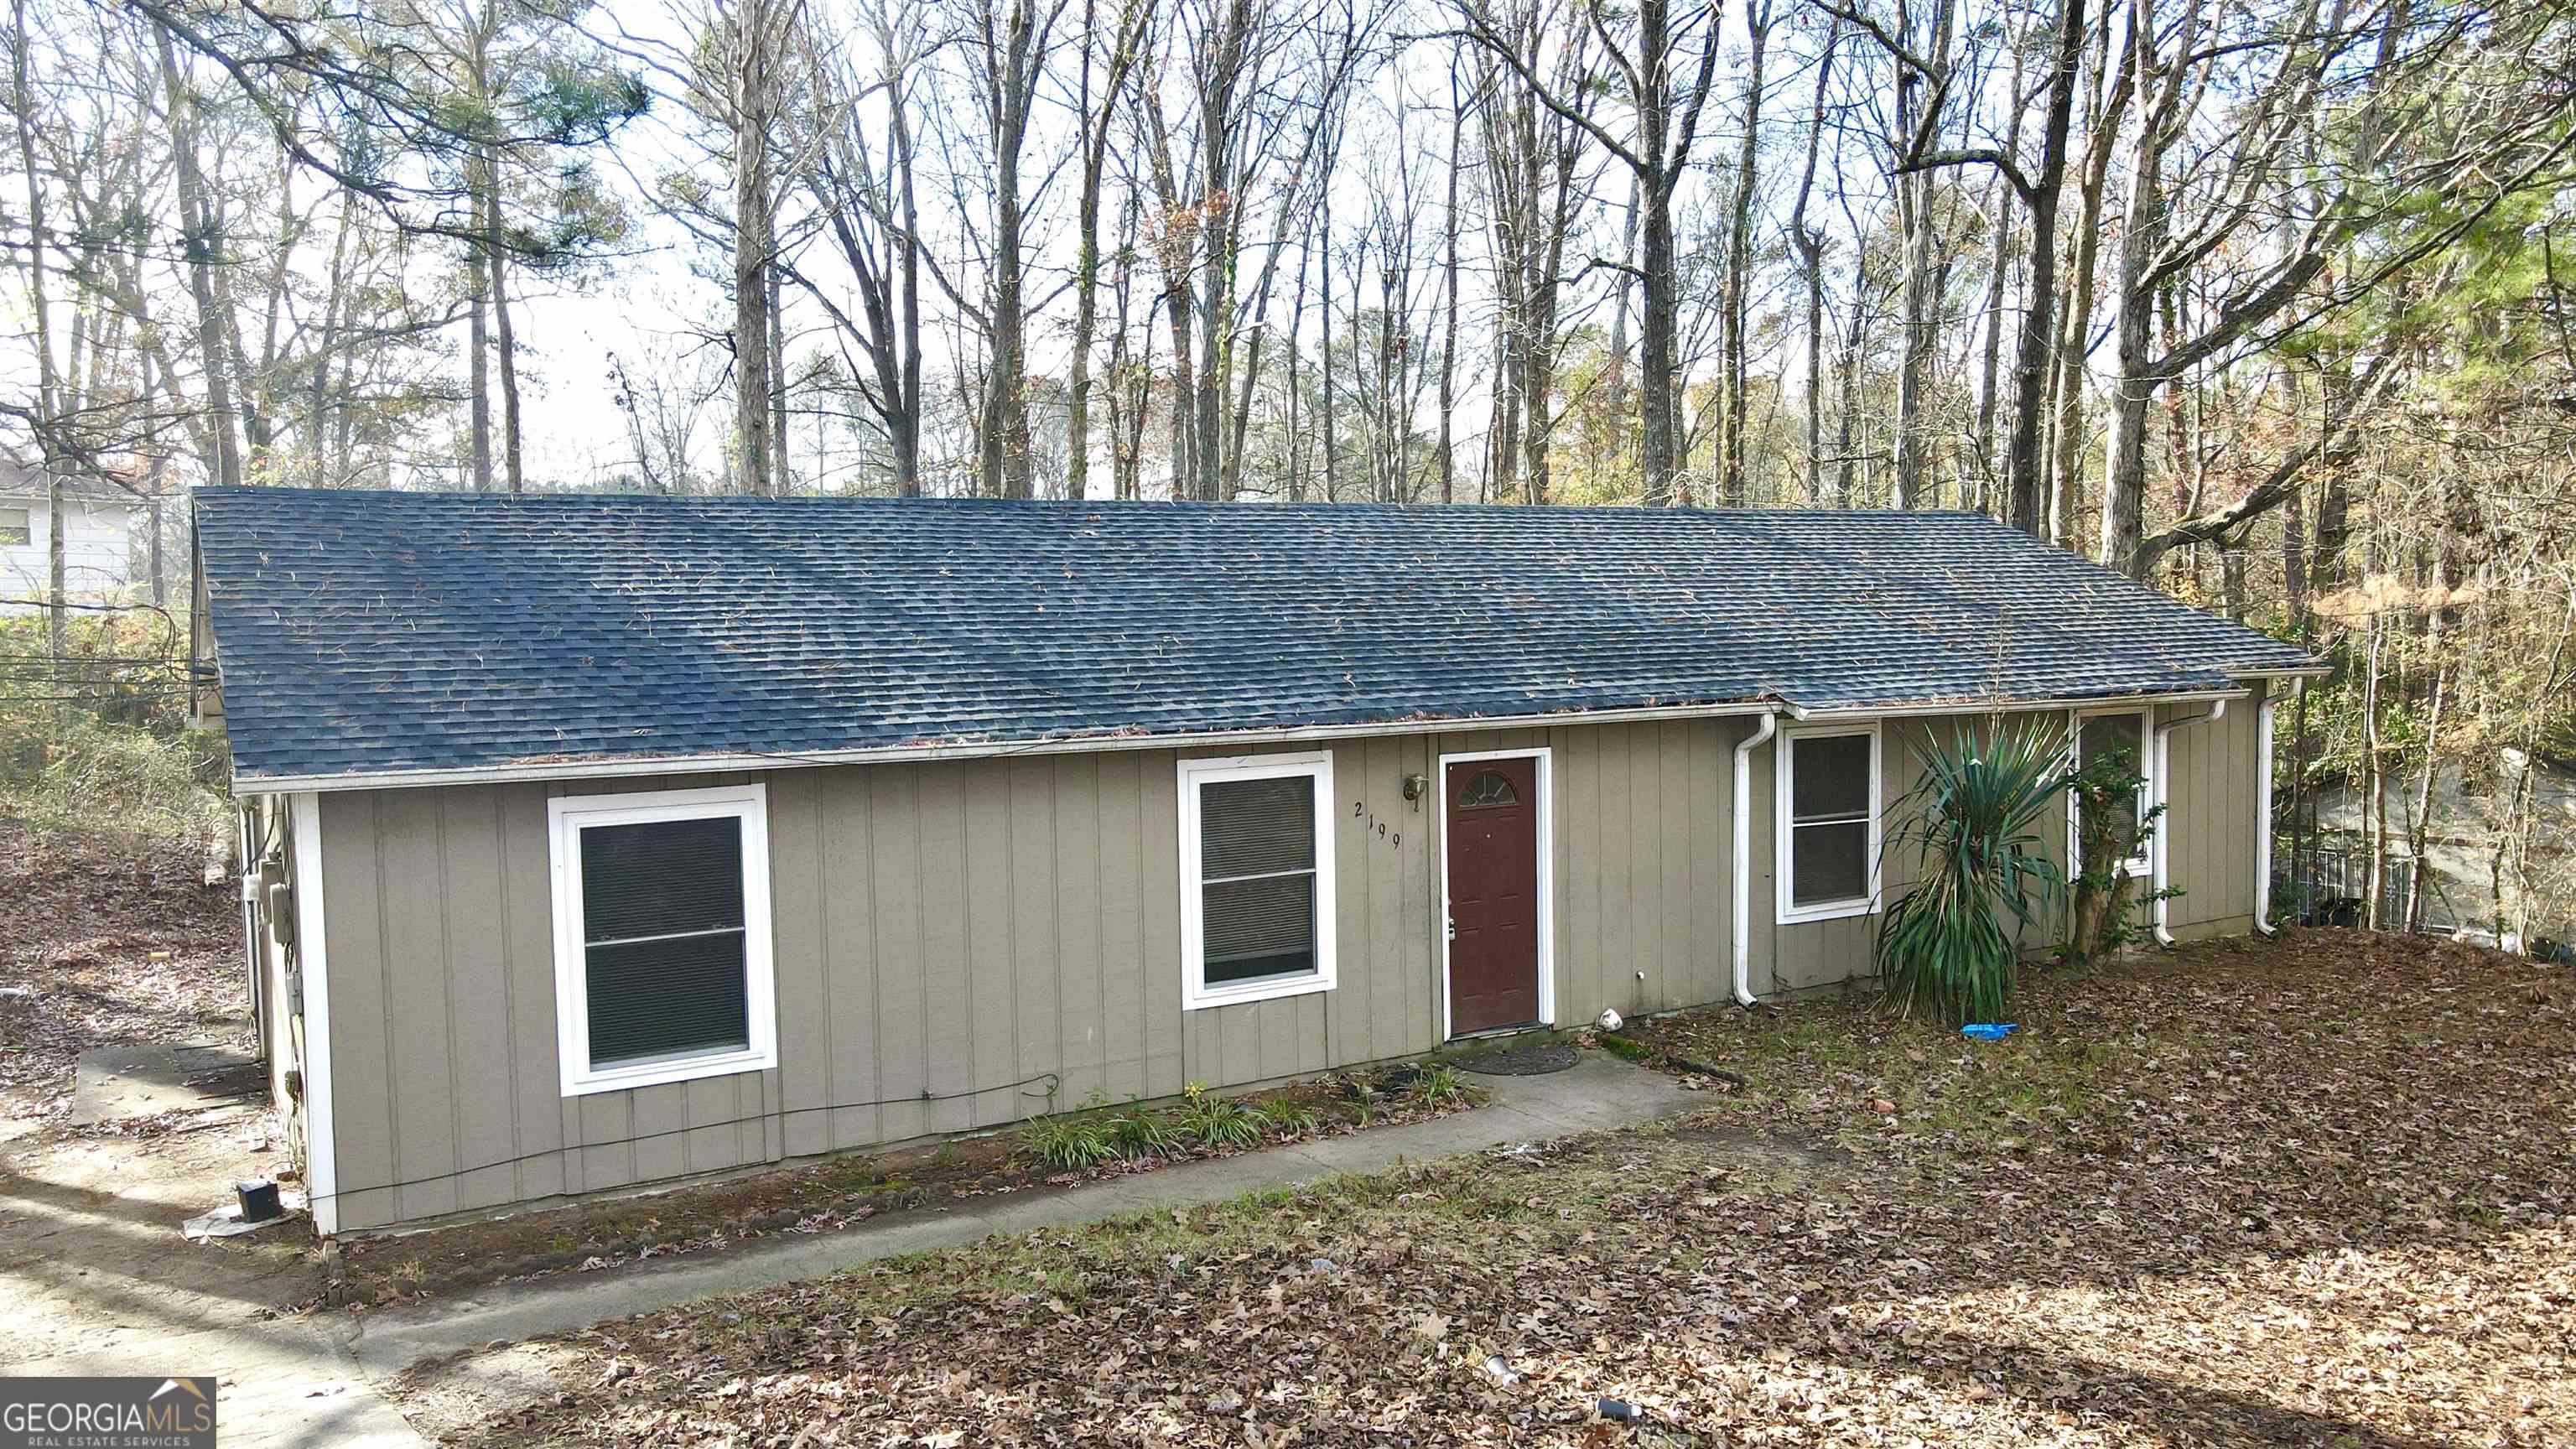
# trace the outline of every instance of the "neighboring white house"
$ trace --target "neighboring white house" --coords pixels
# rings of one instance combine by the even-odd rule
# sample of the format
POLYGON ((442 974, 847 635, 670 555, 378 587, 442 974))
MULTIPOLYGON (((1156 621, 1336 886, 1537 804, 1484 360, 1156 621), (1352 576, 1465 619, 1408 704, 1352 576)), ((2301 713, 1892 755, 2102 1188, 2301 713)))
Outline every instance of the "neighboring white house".
MULTIPOLYGON (((138 577, 133 561, 135 531, 140 518, 140 501, 120 488, 88 479, 66 480, 66 585, 72 597, 84 600, 119 594, 138 577)), ((50 579, 48 491, 42 470, 0 455, 0 613, 28 613, 45 594, 50 579)))

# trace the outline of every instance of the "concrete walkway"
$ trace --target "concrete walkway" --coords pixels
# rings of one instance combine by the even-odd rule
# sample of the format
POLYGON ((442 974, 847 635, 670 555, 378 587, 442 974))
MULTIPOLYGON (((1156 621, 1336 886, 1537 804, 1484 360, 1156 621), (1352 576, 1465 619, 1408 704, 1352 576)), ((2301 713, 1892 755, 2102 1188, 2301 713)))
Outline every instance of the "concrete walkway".
POLYGON ((1688 1112, 1701 1102, 1665 1076, 1589 1052, 1574 1069, 1539 1077, 1476 1077, 1493 1099, 1483 1108, 1437 1119, 1176 1166, 1061 1190, 1025 1192, 815 1235, 758 1239, 727 1250, 654 1260, 595 1274, 559 1276, 360 1315, 134 1334, 108 1348, 6 1366, 10 1374, 121 1373, 215 1374, 220 1378, 219 1425, 225 1446, 426 1449, 426 1443, 378 1389, 413 1365, 505 1342, 568 1332, 705 1298, 809 1279, 884 1258, 965 1244, 990 1235, 1093 1222, 1160 1207, 1205 1203, 1418 1161, 1647 1122, 1688 1112))
POLYGON ((567 1275, 373 1312, 357 1319, 356 1360, 368 1375, 387 1379, 416 1363, 487 1344, 570 1332, 712 1296, 805 1280, 885 1258, 961 1245, 994 1234, 1094 1222, 1155 1208, 1214 1202, 1249 1193, 1517 1143, 1534 1142, 1675 1116, 1704 1103, 1665 1077, 1593 1051, 1573 1069, 1543 1076, 1473 1078, 1493 1099, 1485 1107, 1425 1122, 1383 1128, 1108 1179, 1070 1189, 995 1197, 977 1205, 818 1234, 759 1239, 727 1251, 655 1260, 593 1275, 567 1275))

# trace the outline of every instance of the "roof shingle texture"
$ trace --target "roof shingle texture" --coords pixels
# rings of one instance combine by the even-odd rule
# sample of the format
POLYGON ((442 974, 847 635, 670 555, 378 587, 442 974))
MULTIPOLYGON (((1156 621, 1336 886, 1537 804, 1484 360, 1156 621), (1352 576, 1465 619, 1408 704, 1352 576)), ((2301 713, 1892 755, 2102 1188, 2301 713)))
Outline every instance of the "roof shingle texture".
POLYGON ((197 519, 237 779, 257 781, 633 758, 776 754, 1553 714, 1781 699, 1811 708, 2081 698, 2228 687, 2227 671, 2304 665, 2297 649, 2189 608, 1976 514, 493 495, 249 488, 200 490, 197 519))

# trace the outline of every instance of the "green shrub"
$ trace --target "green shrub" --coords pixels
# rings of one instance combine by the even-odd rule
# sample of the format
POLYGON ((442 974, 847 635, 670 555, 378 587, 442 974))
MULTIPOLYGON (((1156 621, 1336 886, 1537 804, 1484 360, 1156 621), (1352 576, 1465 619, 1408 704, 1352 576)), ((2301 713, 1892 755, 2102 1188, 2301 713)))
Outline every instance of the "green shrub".
POLYGON ((1074 1170, 1089 1167, 1116 1154, 1102 1120, 1091 1113, 1052 1115, 1031 1120, 1020 1128, 1021 1144, 1044 1165, 1060 1170, 1074 1170))
POLYGON ((1192 1082, 1187 1085, 1179 1119, 1182 1132, 1210 1148, 1246 1148, 1259 1145, 1263 1138, 1264 1120, 1239 1102, 1210 1095, 1202 1083, 1192 1082))
POLYGON ((2134 751, 2116 747, 2101 752, 2070 774, 2068 788, 2077 803, 2079 863, 2094 863, 2073 875, 2069 933, 2060 955, 2078 965, 2106 957, 2149 934, 2137 919, 2138 907, 2182 895, 2180 888, 2139 891, 2139 878, 2125 864, 2151 851, 2166 805, 2156 802, 2140 813, 2135 806, 2149 783, 2136 767, 2134 751))
POLYGON ((2044 853, 2038 827, 2055 816, 2052 807, 2068 783, 2071 746, 2061 730, 2036 725, 1981 744, 1965 731, 1917 749, 1922 777, 1898 805, 1903 824, 1887 848, 1911 845, 1921 854, 1921 882, 1886 908, 1878 925, 1874 951, 1886 988, 1910 1010, 1918 1006, 1951 1019, 2001 1021, 2017 984, 2018 933, 2052 912, 2064 889, 2064 874, 2044 853))

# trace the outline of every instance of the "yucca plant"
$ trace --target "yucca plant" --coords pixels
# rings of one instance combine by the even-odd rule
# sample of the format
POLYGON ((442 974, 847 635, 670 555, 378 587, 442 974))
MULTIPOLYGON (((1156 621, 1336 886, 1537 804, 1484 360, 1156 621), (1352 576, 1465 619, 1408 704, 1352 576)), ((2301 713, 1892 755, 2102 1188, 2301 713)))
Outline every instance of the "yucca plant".
POLYGON ((1886 990, 1910 1011, 1919 1008, 1957 1020, 2002 1020, 2015 989, 2019 956, 2016 933, 2041 920, 2053 922, 2066 886, 2064 873, 2044 851, 2041 824, 2058 817, 2053 807, 2070 780, 2071 747, 2062 730, 2035 724, 1982 742, 1965 732, 1916 747, 1922 777, 1898 805, 1902 824, 1886 848, 1918 850, 1922 866, 1919 883, 1881 913, 1874 951, 1886 990))

